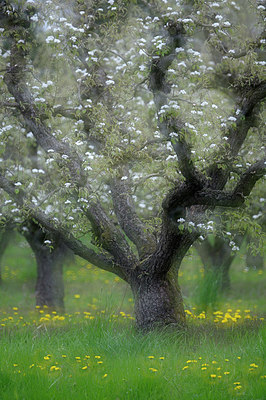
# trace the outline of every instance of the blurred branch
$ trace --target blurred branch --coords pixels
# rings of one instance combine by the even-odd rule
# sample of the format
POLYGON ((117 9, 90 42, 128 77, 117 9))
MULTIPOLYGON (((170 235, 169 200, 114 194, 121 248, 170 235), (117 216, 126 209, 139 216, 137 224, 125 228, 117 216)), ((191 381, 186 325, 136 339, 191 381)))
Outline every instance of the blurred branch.
POLYGON ((25 192, 21 189, 18 190, 14 184, 8 180, 0 172, 0 186, 21 208, 27 216, 27 219, 31 218, 35 219, 38 223, 50 232, 60 235, 65 244, 76 254, 98 267, 114 273, 125 279, 125 275, 119 267, 114 263, 114 259, 105 253, 99 254, 93 250, 84 245, 81 241, 77 239, 70 233, 68 229, 54 221, 43 212, 37 209, 26 196, 25 192))

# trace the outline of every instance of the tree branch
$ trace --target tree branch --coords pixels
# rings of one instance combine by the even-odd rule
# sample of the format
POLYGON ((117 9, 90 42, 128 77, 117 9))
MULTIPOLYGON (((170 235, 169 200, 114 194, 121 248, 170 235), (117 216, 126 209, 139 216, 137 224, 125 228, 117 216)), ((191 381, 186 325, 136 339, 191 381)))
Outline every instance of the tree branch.
MULTIPOLYGON (((10 38, 12 42, 10 61, 10 66, 5 74, 4 79, 9 91, 19 105, 19 109, 24 119, 27 129, 32 132, 38 144, 47 152, 52 149, 61 155, 67 155, 66 165, 69 169, 72 181, 77 188, 85 187, 89 193, 93 192, 86 179, 86 175, 82 167, 82 161, 78 154, 66 143, 61 142, 52 135, 50 129, 47 128, 42 121, 42 116, 34 104, 33 99, 25 83, 25 79, 26 51, 16 45, 16 38, 10 32, 10 38)), ((136 259, 124 235, 115 225, 107 215, 97 198, 92 199, 94 200, 89 199, 89 209, 87 209, 86 214, 91 223, 95 233, 98 236, 99 242, 104 248, 114 256, 115 262, 127 269, 135 268, 136 259)))
POLYGON ((233 192, 236 195, 248 196, 251 192, 257 181, 262 178, 265 174, 266 166, 266 158, 263 159, 258 161, 248 168, 248 170, 241 175, 239 181, 236 186, 233 192))
POLYGON ((171 140, 171 134, 174 134, 174 138, 171 141, 173 148, 177 155, 181 172, 186 179, 197 184, 201 184, 201 179, 193 163, 190 147, 186 140, 185 136, 189 134, 189 132, 182 120, 178 117, 174 117, 170 115, 160 117, 160 112, 163 106, 168 108, 168 100, 167 95, 170 91, 170 88, 166 81, 166 74, 169 67, 172 63, 176 56, 175 49, 183 44, 185 40, 185 31, 183 25, 172 21, 168 21, 166 28, 168 36, 167 45, 167 50, 165 55, 154 55, 151 62, 151 66, 149 78, 149 88, 153 94, 159 120, 158 124, 162 135, 171 140))
POLYGON ((30 218, 36 220, 39 224, 50 232, 59 235, 67 246, 77 255, 87 260, 87 261, 100 268, 115 273, 123 279, 128 280, 122 268, 115 263, 114 258, 104 253, 97 253, 92 249, 89 248, 76 238, 65 228, 54 221, 43 212, 39 210, 34 206, 21 189, 17 193, 17 189, 15 185, 7 179, 0 173, 0 186, 21 208, 27 216, 27 220, 30 218))
POLYGON ((141 259, 147 257, 148 254, 152 253, 155 248, 155 240, 154 236, 148 233, 144 223, 142 223, 135 210, 131 195, 131 191, 128 181, 123 181, 118 177, 112 179, 109 184, 111 189, 114 210, 117 217, 120 225, 126 234, 132 242, 136 245, 139 255, 141 259))

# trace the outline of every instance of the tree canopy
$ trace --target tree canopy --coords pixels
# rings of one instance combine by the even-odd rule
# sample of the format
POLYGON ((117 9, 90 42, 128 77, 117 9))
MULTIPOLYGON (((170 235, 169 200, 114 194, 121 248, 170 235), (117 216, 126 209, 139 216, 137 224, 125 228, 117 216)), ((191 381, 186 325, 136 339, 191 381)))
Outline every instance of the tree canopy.
MULTIPOLYGON (((184 321, 180 291, 173 283, 184 255, 196 240, 215 228, 211 212, 242 206, 256 184, 265 174, 265 148, 263 144, 263 103, 266 92, 264 51, 265 43, 264 19, 265 7, 260 1, 230 1, 112 0, 34 1, 1 1, 0 6, 1 51, 0 56, 1 82, 0 175, 1 217, 4 225, 10 217, 19 225, 30 218, 46 232, 56 234, 73 252, 99 267, 115 273, 130 284, 135 295, 137 324, 145 328, 160 323, 184 321)), ((48 247, 54 244, 46 240, 48 247)))

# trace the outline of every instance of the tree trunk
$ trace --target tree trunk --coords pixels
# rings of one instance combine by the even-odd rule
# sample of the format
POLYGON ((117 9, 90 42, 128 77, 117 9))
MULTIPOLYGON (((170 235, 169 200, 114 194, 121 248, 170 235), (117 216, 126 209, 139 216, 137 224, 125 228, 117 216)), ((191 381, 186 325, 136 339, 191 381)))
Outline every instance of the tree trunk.
POLYGON ((216 237, 214 238, 214 242, 212 245, 207 239, 200 245, 196 247, 201 259, 204 266, 206 280, 209 280, 211 276, 213 280, 213 285, 217 291, 221 292, 225 292, 230 290, 231 286, 230 277, 229 273, 230 267, 235 257, 227 241, 222 238, 216 237))
POLYGON ((37 264, 37 270, 36 295, 36 305, 42 306, 46 306, 52 309, 56 309, 62 312, 64 311, 64 293, 63 270, 63 263, 65 248, 65 246, 61 244, 58 244, 55 249, 51 251, 49 248, 40 250, 35 253, 37 264))
POLYGON ((185 315, 181 291, 177 283, 177 278, 173 279, 169 273, 165 276, 151 276, 147 275, 139 276, 131 283, 131 285, 135 300, 135 312, 137 327, 143 331, 147 331, 155 328, 174 324, 180 326, 185 326, 185 315))
POLYGON ((0 231, 0 285, 2 282, 2 275, 1 270, 2 272, 2 266, 1 264, 2 258, 7 247, 11 236, 11 230, 9 229, 4 229, 0 231))
POLYGON ((48 239, 47 235, 40 227, 33 223, 31 223, 28 231, 24 235, 33 251, 37 262, 37 278, 35 295, 36 293, 36 305, 41 306, 46 306, 53 310, 64 311, 64 293, 63 270, 63 264, 66 257, 69 256, 70 252, 66 245, 62 242, 60 238, 50 235, 49 238, 52 244, 52 248, 49 248, 43 241, 48 239))

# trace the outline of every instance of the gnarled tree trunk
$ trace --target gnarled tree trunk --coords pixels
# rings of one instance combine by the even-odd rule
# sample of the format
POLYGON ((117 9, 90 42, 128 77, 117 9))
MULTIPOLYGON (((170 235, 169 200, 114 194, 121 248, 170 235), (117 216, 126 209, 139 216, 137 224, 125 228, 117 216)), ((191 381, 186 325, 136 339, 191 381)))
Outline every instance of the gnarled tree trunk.
POLYGON ((135 312, 137 327, 143 331, 147 331, 157 327, 175 325, 177 328, 184 327, 186 324, 183 300, 180 288, 178 284, 178 272, 182 261, 189 248, 194 241, 197 235, 196 233, 182 233, 177 229, 175 221, 164 213, 161 235, 158 241, 156 250, 132 271, 131 279, 129 280, 135 299, 135 312))
POLYGON ((157 276, 144 276, 136 277, 131 285, 135 300, 135 313, 137 326, 142 330, 149 330, 152 328, 175 324, 181 326, 185 326, 185 315, 182 296, 176 279, 174 280, 168 273, 167 275, 157 276))

